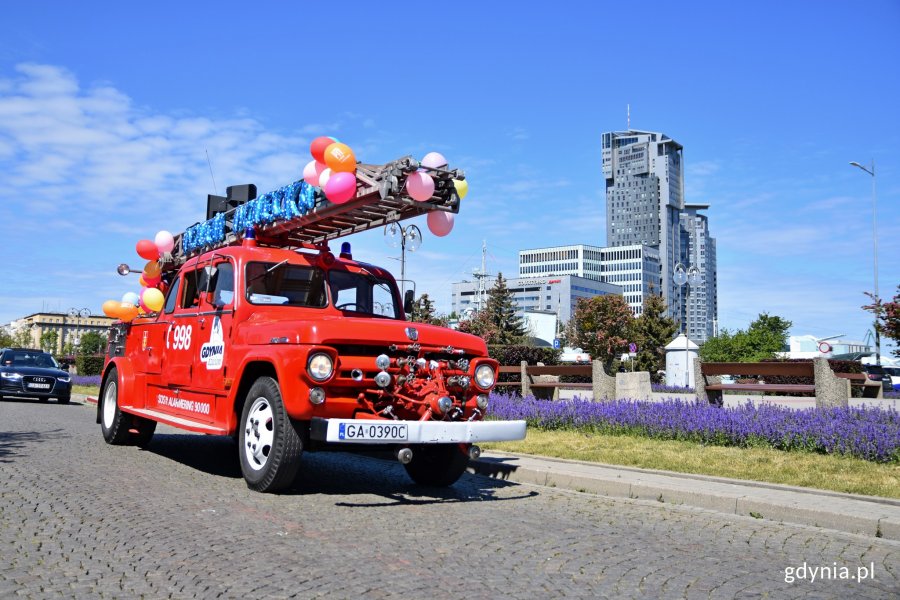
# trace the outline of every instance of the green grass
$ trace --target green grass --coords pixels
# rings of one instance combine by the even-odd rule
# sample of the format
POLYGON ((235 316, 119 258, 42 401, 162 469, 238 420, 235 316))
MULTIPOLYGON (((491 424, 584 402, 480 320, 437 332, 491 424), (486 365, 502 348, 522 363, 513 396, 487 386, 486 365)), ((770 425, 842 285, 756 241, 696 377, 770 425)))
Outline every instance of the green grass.
POLYGON ((829 490, 848 493, 900 498, 900 465, 878 463, 852 458, 803 452, 789 452, 768 448, 745 448, 706 446, 693 442, 661 440, 629 435, 614 435, 564 430, 549 431, 531 428, 523 441, 481 444, 483 448, 511 452, 601 463, 758 481, 829 490))
POLYGON ((96 398, 99 394, 99 386, 93 386, 73 385, 71 392, 77 394, 82 394, 94 397, 96 398))

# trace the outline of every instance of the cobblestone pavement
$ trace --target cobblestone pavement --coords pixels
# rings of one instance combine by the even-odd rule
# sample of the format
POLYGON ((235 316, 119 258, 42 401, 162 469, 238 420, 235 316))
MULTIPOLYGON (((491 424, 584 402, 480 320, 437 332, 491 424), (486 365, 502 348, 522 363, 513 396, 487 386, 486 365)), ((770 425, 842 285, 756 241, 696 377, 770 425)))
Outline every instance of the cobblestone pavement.
POLYGON ((148 450, 105 445, 91 407, 5 400, 0 403, 0 597, 200 598, 231 597, 280 598, 591 598, 616 597, 703 598, 812 597, 897 598, 900 594, 900 544, 801 526, 785 525, 656 503, 618 500, 468 476, 447 491, 413 487, 397 463, 337 453, 307 454, 300 480, 291 493, 275 496, 249 492, 240 476, 235 447, 229 439, 186 434, 161 426, 148 450), (820 575, 810 582, 811 567, 856 577, 858 567, 874 568, 872 579, 843 582, 820 575), (805 578, 786 583, 786 569, 805 565, 805 578))

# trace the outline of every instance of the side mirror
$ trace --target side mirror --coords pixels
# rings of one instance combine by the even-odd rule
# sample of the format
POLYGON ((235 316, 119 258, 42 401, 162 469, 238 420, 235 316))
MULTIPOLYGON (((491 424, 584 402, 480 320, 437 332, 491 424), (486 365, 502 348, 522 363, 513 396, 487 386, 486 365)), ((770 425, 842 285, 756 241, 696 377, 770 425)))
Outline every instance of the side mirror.
POLYGON ((414 297, 414 290, 406 290, 404 297, 404 311, 407 315, 411 314, 413 309, 414 297))

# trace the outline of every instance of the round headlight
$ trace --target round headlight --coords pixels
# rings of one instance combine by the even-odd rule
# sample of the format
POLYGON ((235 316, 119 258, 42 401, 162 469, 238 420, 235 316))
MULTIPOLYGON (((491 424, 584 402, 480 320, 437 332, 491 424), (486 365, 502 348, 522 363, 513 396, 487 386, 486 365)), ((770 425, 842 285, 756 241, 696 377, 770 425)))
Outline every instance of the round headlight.
POLYGON ((482 394, 477 396, 476 401, 477 408, 482 411, 486 410, 489 402, 489 398, 486 394, 482 394))
POLYGON ((328 379, 332 374, 334 366, 333 361, 329 355, 324 353, 315 353, 309 358, 307 370, 311 378, 317 381, 323 381, 328 379))
POLYGON ((491 388, 495 381, 495 376, 494 369, 488 364, 482 364, 477 367, 475 371, 475 381, 478 386, 483 389, 491 388))

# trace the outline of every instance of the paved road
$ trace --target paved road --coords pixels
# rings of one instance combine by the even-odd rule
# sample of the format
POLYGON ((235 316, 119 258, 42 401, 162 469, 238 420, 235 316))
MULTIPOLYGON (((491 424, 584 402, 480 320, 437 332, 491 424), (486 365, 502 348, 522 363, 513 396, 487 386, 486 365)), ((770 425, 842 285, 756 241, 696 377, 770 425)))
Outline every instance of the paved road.
POLYGON ((897 598, 900 593, 900 544, 800 526, 785 525, 650 502, 611 499, 541 487, 512 484, 469 475, 445 492, 411 486, 399 464, 332 452, 306 455, 302 477, 291 493, 277 496, 252 493, 244 485, 230 440, 186 434, 162 426, 147 451, 104 444, 91 406, 0 401, 0 597, 212 598, 216 597, 299 598, 523 598, 680 597, 699 598, 816 597, 897 598), (810 568, 826 567, 838 577, 845 566, 855 578, 858 567, 874 565, 874 577, 864 581, 810 580, 810 568), (799 567, 807 565, 806 579, 787 583, 785 569, 799 567))

